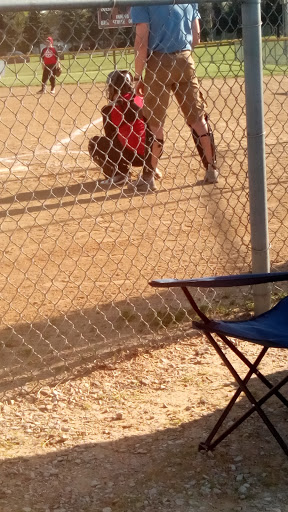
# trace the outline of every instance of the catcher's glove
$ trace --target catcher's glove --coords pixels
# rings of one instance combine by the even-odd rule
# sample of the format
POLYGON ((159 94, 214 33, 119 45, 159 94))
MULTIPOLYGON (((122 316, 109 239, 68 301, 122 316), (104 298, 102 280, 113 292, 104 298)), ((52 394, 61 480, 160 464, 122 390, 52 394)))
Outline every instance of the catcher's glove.
POLYGON ((55 68, 55 75, 56 77, 60 77, 60 76, 62 72, 61 64, 59 63, 58 63, 55 68))

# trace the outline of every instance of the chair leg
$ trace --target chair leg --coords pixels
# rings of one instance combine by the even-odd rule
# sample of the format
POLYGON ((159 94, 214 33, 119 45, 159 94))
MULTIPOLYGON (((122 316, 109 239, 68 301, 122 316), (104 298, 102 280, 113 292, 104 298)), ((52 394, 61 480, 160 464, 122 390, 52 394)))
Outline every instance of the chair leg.
MULTIPOLYGON (((199 450, 211 450, 240 425, 256 410, 286 455, 288 455, 288 447, 263 410, 262 412, 261 406, 265 401, 273 395, 277 396, 282 402, 282 403, 288 407, 288 402, 284 396, 278 391, 288 380, 284 379, 281 383, 274 387, 266 377, 259 371, 257 367, 267 351, 267 348, 263 348, 253 365, 225 336, 219 336, 226 345, 231 348, 238 357, 248 366, 249 370, 245 378, 241 378, 228 360, 218 344, 210 334, 204 330, 204 332, 214 348, 237 382, 239 387, 222 414, 206 441, 199 444, 199 450), (242 391, 243 391, 252 405, 249 411, 240 418, 215 441, 211 442, 231 410, 242 391), (246 385, 253 374, 255 374, 270 390, 261 400, 257 401, 248 389, 246 385)), ((209 323, 209 319, 198 307, 187 287, 181 287, 185 295, 192 307, 199 317, 205 323, 209 323)))
MULTIPOLYGON (((247 367, 251 369, 254 374, 270 389, 271 389, 275 386, 260 372, 261 371, 257 368, 264 356, 268 350, 265 346, 259 354, 261 357, 257 363, 258 357, 253 364, 246 358, 244 354, 237 349, 237 348, 226 336, 218 334, 220 338, 247 366, 247 367)), ((277 391, 274 395, 288 408, 288 401, 281 393, 277 391)))
MULTIPOLYGON (((240 395, 242 390, 239 386, 238 388, 215 425, 205 442, 201 443, 202 449, 206 449, 205 447, 211 445, 211 442, 215 436, 233 407, 236 401, 240 395)), ((266 353, 268 349, 264 348, 260 353, 251 367, 249 371, 245 377, 243 381, 246 385, 254 372, 254 371, 260 363, 266 353)))
MULTIPOLYGON (((286 455, 288 455, 288 447, 276 429, 260 406, 271 396, 283 386, 288 378, 283 380, 279 385, 273 388, 258 402, 247 387, 245 380, 247 376, 243 380, 239 375, 230 362, 218 344, 211 335, 210 333, 205 333, 208 339, 240 387, 235 394, 239 396, 239 390, 244 392, 246 396, 252 405, 252 408, 228 429, 213 443, 211 437, 212 433, 210 434, 205 442, 200 443, 199 450, 211 450, 225 438, 247 418, 252 412, 257 411, 271 433, 283 450, 286 455)), ((224 411, 223 416, 227 417, 227 416, 235 402, 234 396, 224 411)), ((215 425, 213 431, 213 438, 224 420, 224 419, 220 422, 218 420, 217 424, 220 423, 217 430, 215 425)), ((252 375, 255 371, 250 369, 252 375)), ((263 350, 262 350, 259 356, 261 356, 263 350)))
MULTIPOLYGON (((208 448, 207 441, 199 444, 199 451, 204 450, 208 451, 209 450, 213 450, 223 440, 239 426, 249 417, 257 410, 253 405, 248 411, 237 420, 217 438, 214 442, 210 442, 209 446, 208 448)), ((279 383, 273 388, 257 402, 259 406, 263 405, 275 392, 288 382, 288 375, 279 383)), ((286 455, 288 455, 288 447, 287 445, 276 429, 275 428, 276 436, 273 435, 280 446, 286 455)))

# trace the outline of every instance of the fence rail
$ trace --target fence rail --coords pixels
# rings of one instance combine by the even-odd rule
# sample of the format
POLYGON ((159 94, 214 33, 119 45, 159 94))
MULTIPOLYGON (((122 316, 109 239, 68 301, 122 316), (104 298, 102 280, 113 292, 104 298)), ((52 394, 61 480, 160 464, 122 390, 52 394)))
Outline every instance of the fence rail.
MULTIPOLYGON (((119 6, 131 5, 131 0, 50 0, 25 0, 25 5, 22 0, 13 0, 13 2, 9 0, 0 0, 0 9, 4 11, 31 11, 36 10, 40 11, 51 10, 87 9, 91 8, 100 7, 112 8, 119 6)), ((159 5, 164 4, 169 5, 174 3, 174 0, 156 0, 152 1, 140 0, 133 0, 132 5, 149 5, 154 4, 159 5)), ((218 0, 199 0, 198 4, 211 3, 209 4, 218 3, 218 0)), ((178 5, 187 3, 186 0, 177 0, 178 5)))

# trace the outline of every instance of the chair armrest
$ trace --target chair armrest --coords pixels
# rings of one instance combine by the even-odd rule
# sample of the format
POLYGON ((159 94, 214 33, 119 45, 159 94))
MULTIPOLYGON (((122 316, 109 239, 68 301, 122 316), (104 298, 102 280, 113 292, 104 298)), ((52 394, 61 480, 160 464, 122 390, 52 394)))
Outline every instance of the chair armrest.
POLYGON ((288 280, 288 272, 271 272, 273 273, 259 274, 250 274, 234 275, 209 277, 190 279, 166 279, 152 280, 149 284, 153 287, 165 288, 176 287, 187 288, 185 287, 206 288, 231 287, 238 286, 244 286, 260 284, 272 282, 284 281, 288 280))

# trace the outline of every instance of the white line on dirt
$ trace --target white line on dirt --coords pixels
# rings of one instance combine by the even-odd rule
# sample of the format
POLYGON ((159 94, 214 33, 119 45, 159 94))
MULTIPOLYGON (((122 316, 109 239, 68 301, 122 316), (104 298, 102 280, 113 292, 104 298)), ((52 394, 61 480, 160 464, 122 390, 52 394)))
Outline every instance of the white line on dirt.
MULTIPOLYGON (((65 138, 53 145, 51 149, 42 151, 35 153, 35 156, 45 155, 49 156, 51 153, 63 154, 67 154, 66 153, 63 147, 69 144, 69 142, 74 140, 80 135, 87 131, 90 127, 98 125, 102 122, 102 117, 91 122, 79 129, 73 131, 70 136, 65 138)), ((29 154, 25 153, 25 154, 18 155, 13 158, 0 158, 0 164, 13 164, 9 167, 0 167, 0 173, 21 172, 26 172, 29 168, 29 164, 31 164, 31 161, 27 162, 27 165, 15 164, 16 158, 22 159, 31 157, 31 153, 29 154)), ((79 154, 79 150, 70 150, 68 154, 79 154)), ((81 151, 82 155, 84 153, 88 154, 88 151, 81 151)), ((34 156, 32 153, 32 157, 34 156)))
MULTIPOLYGON (((0 164, 4 164, 7 163, 7 167, 0 167, 0 173, 2 173, 25 172, 29 170, 29 165, 36 165, 40 162, 34 162, 30 161, 25 165, 18 164, 18 166, 15 162, 15 157, 14 159, 10 158, 3 158, 1 159, 0 160, 0 164)), ((75 154, 79 155, 79 151, 77 150, 69 150, 69 155, 74 154, 75 154)), ((63 150, 63 149, 58 152, 58 154, 66 155, 68 153, 63 150)), ((81 154, 85 154, 89 155, 88 151, 81 151, 81 154)), ((49 153, 43 151, 43 152, 37 154, 44 154, 48 155, 49 153)), ((21 158, 23 158, 23 155, 21 155, 21 158)), ((61 161, 60 163, 59 161, 59 167, 60 165, 61 161)))
POLYGON ((53 154, 56 150, 58 152, 64 145, 68 145, 70 141, 72 141, 80 135, 87 131, 90 127, 95 126, 101 123, 102 121, 102 117, 95 120, 81 128, 73 131, 69 137, 63 139, 57 143, 50 149, 53 154))

